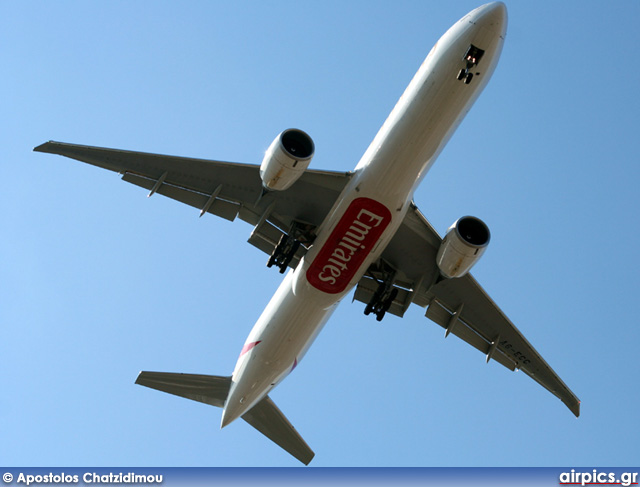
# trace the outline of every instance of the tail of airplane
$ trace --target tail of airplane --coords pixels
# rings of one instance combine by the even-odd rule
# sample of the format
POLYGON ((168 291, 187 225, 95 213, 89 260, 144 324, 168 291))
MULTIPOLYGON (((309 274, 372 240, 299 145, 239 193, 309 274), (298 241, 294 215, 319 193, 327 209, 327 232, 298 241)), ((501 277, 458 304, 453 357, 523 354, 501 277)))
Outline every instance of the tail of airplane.
MULTIPOLYGON (((223 408, 231 386, 231 377, 216 376, 193 374, 154 372, 142 371, 136 379, 137 384, 214 406, 223 408)), ((313 459, 314 453, 287 419, 270 398, 267 396, 241 417, 249 424, 296 458, 306 465, 313 459)))

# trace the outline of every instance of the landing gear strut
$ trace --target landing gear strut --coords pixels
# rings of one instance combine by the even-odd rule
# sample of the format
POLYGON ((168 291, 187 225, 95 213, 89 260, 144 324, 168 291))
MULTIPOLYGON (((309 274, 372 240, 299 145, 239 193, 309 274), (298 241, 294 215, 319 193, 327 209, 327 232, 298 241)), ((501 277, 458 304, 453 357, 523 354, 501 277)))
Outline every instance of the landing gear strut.
POLYGON ((464 84, 470 84, 473 78, 474 74, 470 70, 476 66, 477 66, 485 51, 471 44, 465 54, 463 58, 465 62, 465 67, 460 70, 457 76, 457 80, 464 80, 464 84))
POLYGON ((377 321, 381 321, 396 297, 398 293, 398 289, 393 287, 393 282, 395 273, 392 271, 390 272, 385 272, 383 280, 379 282, 378 288, 376 290, 371 299, 365 308, 364 314, 367 315, 374 313, 377 321))
POLYGON ((315 237, 313 226, 302 222, 294 221, 291 225, 288 233, 283 233, 273 251, 267 263, 267 267, 271 268, 274 265, 280 269, 279 273, 284 273, 287 267, 293 259, 301 244, 308 246, 312 243, 315 237))
POLYGON ((279 273, 284 273, 287 267, 293 258, 300 245, 300 241, 286 234, 283 234, 280 239, 277 245, 274 249, 267 263, 267 267, 271 268, 274 264, 280 269, 279 273))

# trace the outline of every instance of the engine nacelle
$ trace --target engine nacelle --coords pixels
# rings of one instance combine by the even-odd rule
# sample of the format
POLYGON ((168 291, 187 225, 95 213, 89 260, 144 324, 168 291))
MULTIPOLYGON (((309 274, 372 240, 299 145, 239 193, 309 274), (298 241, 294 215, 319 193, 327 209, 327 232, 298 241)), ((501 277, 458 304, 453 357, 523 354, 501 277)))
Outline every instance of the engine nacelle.
POLYGON ((441 273, 448 278, 455 278, 464 276, 480 258, 488 246, 490 239, 490 231, 486 224, 478 218, 466 216, 457 220, 448 230, 437 253, 436 261, 441 273))
POLYGON ((288 189, 306 170, 314 154, 314 143, 310 136, 298 129, 287 129, 276 137, 266 152, 260 168, 260 175, 263 185, 266 189, 280 191, 288 189))

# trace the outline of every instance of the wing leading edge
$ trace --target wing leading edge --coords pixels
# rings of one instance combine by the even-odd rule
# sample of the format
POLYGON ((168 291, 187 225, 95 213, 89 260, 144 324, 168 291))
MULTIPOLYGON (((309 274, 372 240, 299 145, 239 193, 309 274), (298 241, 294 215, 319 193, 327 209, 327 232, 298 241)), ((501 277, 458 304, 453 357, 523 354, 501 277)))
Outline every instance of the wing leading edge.
MULTIPOLYGON (((148 190, 148 197, 157 193, 189 205, 199 210, 201 215, 209 213, 231 221, 238 217, 255 227, 248 242, 270 255, 282 237, 304 228, 311 240, 315 235, 313 230, 321 224, 350 178, 352 173, 307 170, 292 187, 284 191, 264 192, 257 165, 189 158, 87 146, 50 141, 34 148, 34 151, 60 155, 119 173, 123 180, 148 190)), ((307 250, 302 244, 288 266, 294 267, 307 250)))

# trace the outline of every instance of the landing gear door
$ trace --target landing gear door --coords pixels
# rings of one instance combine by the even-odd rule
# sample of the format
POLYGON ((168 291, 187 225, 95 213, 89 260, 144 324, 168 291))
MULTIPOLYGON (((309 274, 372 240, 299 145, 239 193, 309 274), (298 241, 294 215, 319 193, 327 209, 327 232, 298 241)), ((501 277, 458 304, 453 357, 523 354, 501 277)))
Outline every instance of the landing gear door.
POLYGON ((467 70, 479 64, 480 61, 483 56, 485 51, 471 44, 467 50, 465 54, 463 59, 467 64, 467 70))

